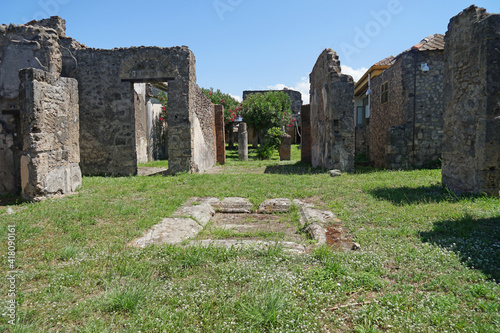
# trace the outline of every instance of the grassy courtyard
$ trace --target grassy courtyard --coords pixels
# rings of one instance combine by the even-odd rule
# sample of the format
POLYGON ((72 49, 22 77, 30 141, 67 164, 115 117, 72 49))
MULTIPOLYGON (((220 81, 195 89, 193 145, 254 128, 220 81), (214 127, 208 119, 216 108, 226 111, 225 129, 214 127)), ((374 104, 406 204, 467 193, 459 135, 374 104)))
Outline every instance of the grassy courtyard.
POLYGON ((7 303, 10 283, 6 277, 9 268, 7 242, 10 225, 15 227, 15 255, 17 308, 15 325, 10 325, 8 317, 0 316, 0 331, 11 332, 443 332, 500 332, 500 201, 496 198, 481 196, 457 196, 441 187, 440 170, 384 171, 364 167, 353 173, 331 178, 328 173, 298 163, 300 151, 294 145, 292 162, 279 162, 277 155, 270 161, 258 161, 253 150, 248 163, 237 162, 237 151, 228 151, 228 163, 213 174, 116 178, 84 177, 83 187, 77 195, 36 203, 19 203, 12 199, 0 205, 0 252, 2 256, 0 283, 2 314, 7 303), (349 252, 336 252, 321 246, 309 254, 290 254, 279 246, 256 250, 162 246, 154 246, 144 249, 129 248, 126 244, 172 213, 192 196, 247 197, 255 206, 269 198, 307 198, 319 208, 332 210, 348 229, 362 250, 349 252))

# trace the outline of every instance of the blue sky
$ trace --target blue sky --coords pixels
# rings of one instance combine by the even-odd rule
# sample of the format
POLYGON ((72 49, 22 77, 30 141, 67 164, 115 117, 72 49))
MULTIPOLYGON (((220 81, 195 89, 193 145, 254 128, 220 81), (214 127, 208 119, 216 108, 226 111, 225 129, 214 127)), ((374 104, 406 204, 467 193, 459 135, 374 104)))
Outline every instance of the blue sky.
MULTIPOLYGON (((430 34, 446 32, 449 19, 472 4, 472 0, 373 0, 345 1, 323 0, 190 0, 137 1, 120 0, 18 0, 14 1, 3 1, 0 13, 0 24, 22 24, 33 19, 58 15, 67 20, 67 35, 90 47, 105 48, 140 46, 157 46, 166 47, 186 45, 194 52, 197 62, 197 80, 201 87, 213 87, 236 96, 241 96, 243 90, 250 90, 289 87, 301 91, 304 99, 308 103, 308 77, 320 53, 326 48, 332 48, 339 54, 344 73, 351 74, 356 79, 374 63, 390 55, 396 56, 430 34)), ((478 0, 473 3, 495 14, 500 12, 500 0, 478 0)))

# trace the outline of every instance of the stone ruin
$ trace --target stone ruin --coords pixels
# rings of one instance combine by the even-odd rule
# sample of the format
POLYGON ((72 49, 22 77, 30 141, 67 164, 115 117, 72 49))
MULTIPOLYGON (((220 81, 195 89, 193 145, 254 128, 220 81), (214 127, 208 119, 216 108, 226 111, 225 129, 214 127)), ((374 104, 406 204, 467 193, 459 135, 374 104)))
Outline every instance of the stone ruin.
POLYGON ((168 138, 169 172, 173 174, 180 172, 201 172, 216 165, 216 141, 214 107, 196 83, 195 57, 187 46, 169 48, 149 47, 137 47, 106 50, 89 48, 65 35, 65 21, 58 17, 51 18, 22 25, 0 25, 0 194, 16 193, 21 190, 25 198, 29 199, 72 192, 80 186, 81 173, 92 175, 136 175, 137 163, 151 158, 150 136, 151 126, 151 109, 147 105, 148 93, 145 84, 163 84, 168 89, 168 138))
POLYGON ((341 73, 340 62, 336 52, 330 49, 325 49, 319 57, 310 76, 310 128, 309 130, 303 121, 302 132, 310 132, 311 158, 313 168, 318 166, 329 169, 337 169, 348 172, 354 171, 354 154, 355 150, 354 133, 354 82, 352 77, 341 73))
POLYGON ((500 14, 488 14, 485 9, 472 6, 451 19, 445 39, 445 59, 446 63, 444 96, 445 100, 442 165, 442 183, 455 192, 485 193, 496 196, 500 196, 500 14))

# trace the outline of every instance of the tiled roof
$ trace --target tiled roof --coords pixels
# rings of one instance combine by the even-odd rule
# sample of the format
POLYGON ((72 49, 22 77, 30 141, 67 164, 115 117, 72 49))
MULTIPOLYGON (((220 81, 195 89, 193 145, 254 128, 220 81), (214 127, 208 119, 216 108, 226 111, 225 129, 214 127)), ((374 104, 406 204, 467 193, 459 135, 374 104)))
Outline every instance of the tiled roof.
POLYGON ((425 51, 444 50, 445 43, 444 40, 444 35, 440 34, 435 34, 429 36, 425 38, 419 43, 415 45, 410 49, 412 50, 425 51))
POLYGON ((391 66, 395 61, 395 57, 391 55, 391 56, 388 57, 374 64, 373 66, 391 66))

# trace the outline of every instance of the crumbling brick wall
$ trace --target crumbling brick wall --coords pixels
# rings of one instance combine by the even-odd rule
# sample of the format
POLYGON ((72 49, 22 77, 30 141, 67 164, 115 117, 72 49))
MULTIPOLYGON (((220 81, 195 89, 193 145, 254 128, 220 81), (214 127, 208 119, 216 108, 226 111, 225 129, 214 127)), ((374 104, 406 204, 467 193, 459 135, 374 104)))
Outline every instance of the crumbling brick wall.
POLYGON ((342 171, 354 171, 354 153, 355 149, 354 132, 354 83, 351 76, 341 74, 340 62, 335 51, 327 48, 319 57, 310 75, 311 91, 311 118, 312 165, 330 169, 338 169, 342 171))
POLYGON ((61 78, 57 74, 35 69, 22 69, 19 74, 21 81, 20 103, 21 107, 21 131, 23 139, 23 151, 20 164, 21 164, 22 193, 24 198, 32 200, 58 194, 67 194, 75 191, 80 187, 82 178, 79 163, 80 159, 79 138, 78 86, 76 80, 68 78, 61 78))
POLYGON ((444 94, 445 98, 442 179, 444 185, 456 192, 486 193, 497 196, 500 194, 500 53, 500 14, 488 14, 485 9, 472 6, 451 19, 445 39, 446 43, 445 53, 446 65, 444 94))

